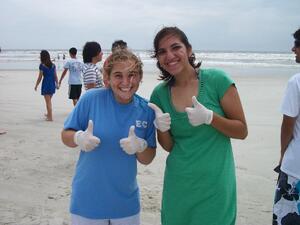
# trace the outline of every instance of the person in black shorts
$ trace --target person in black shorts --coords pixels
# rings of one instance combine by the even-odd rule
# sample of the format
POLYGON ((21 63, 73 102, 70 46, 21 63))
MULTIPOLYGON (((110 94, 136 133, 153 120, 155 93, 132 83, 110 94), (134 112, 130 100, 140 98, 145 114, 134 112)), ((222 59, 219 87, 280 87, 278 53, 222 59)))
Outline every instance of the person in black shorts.
POLYGON ((83 63, 81 62, 76 58, 77 50, 77 49, 73 47, 69 49, 69 52, 70 58, 64 65, 64 69, 62 73, 61 77, 59 81, 59 88, 61 84, 61 83, 65 76, 68 70, 69 70, 69 81, 68 79, 69 87, 69 99, 73 99, 73 105, 75 106, 80 97, 82 88, 82 73, 83 63))

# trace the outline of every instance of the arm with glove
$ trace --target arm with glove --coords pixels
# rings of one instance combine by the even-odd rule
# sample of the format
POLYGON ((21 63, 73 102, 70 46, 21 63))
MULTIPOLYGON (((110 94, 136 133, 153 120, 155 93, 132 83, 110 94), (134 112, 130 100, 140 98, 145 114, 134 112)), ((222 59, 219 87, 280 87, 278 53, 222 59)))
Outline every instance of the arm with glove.
POLYGON ((129 132, 128 137, 120 139, 120 145, 121 147, 124 151, 125 152, 130 155, 136 154, 136 156, 139 162, 146 165, 152 162, 153 158, 154 158, 156 153, 156 149, 148 147, 147 141, 135 135, 135 127, 131 126, 129 130, 129 132))
POLYGON ((79 146, 82 151, 88 152, 94 150, 100 143, 100 139, 97 137, 93 135, 93 121, 89 120, 87 129, 85 131, 79 130, 80 131, 68 130, 63 130, 61 135, 63 143, 68 146, 71 147, 75 147, 79 146))
POLYGON ((193 107, 186 107, 185 111, 187 112, 188 118, 191 125, 195 126, 199 126, 203 124, 210 125, 225 135, 231 138, 244 139, 246 138, 248 133, 247 126, 244 114, 237 90, 234 86, 231 86, 226 92, 220 102, 220 104, 223 110, 225 115, 221 116, 211 110, 207 108, 198 101, 194 95, 192 98, 193 107))
POLYGON ((173 145, 173 141, 169 131, 170 130, 171 122, 171 118, 169 114, 170 113, 163 113, 161 109, 156 105, 153 103, 148 103, 148 106, 153 109, 155 113, 155 117, 154 124, 157 130, 158 137, 158 141, 163 148, 168 152, 170 152, 172 149, 173 145))

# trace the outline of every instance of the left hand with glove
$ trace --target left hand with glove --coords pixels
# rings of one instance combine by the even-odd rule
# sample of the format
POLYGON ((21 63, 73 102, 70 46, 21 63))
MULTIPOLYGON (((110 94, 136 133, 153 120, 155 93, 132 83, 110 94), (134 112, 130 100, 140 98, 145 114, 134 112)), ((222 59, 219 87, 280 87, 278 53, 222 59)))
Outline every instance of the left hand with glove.
POLYGON ((193 96, 192 99, 193 107, 186 107, 185 110, 188 116, 189 122, 194 126, 198 126, 204 124, 211 124, 213 117, 213 111, 208 109, 200 103, 197 100, 195 96, 193 96))
POLYGON ((135 127, 133 126, 131 126, 129 130, 129 133, 127 138, 122 138, 120 141, 120 145, 123 150, 128 154, 131 155, 137 153, 143 152, 147 147, 148 146, 146 140, 143 139, 136 136, 135 131, 134 133, 135 127))

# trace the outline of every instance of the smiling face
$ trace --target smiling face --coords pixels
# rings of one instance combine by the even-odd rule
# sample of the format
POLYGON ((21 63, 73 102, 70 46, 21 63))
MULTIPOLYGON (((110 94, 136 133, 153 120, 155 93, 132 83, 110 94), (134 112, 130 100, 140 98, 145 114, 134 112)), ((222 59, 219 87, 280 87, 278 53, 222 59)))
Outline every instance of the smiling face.
POLYGON ((133 96, 138 89, 142 78, 142 75, 135 61, 131 59, 126 59, 128 60, 122 61, 120 60, 114 63, 110 72, 108 81, 109 85, 112 90, 114 94, 114 96, 117 101, 118 102, 122 104, 126 104, 132 101, 133 97, 133 96))
POLYGON ((167 35, 159 41, 158 48, 156 55, 158 61, 162 68, 174 76, 178 74, 183 74, 190 65, 188 58, 191 56, 192 52, 191 48, 187 48, 184 44, 180 39, 180 38, 175 35, 167 35))

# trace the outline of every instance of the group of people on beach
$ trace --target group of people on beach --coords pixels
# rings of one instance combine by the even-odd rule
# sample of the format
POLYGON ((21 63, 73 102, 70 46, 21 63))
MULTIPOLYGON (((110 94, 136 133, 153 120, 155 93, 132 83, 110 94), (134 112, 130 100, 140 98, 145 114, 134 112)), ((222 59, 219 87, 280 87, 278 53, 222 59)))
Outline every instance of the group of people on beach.
MULTIPOLYGON (((111 53, 106 59, 101 70, 96 64, 102 60, 103 53, 100 44, 96 42, 87 42, 83 48, 83 64, 76 59, 76 48, 70 48, 70 59, 65 63, 61 78, 58 82, 55 66, 46 50, 42 50, 40 70, 35 88, 36 90, 42 78, 42 94, 45 99, 47 110, 46 120, 52 120, 51 98, 69 70, 69 98, 73 100, 74 108, 65 121, 63 130, 61 134, 63 143, 72 148, 79 146, 80 152, 73 181, 70 210, 72 225, 140 225, 140 201, 137 180, 137 162, 147 165, 152 162, 156 154, 156 133, 158 142, 168 154, 165 168, 161 210, 161 224, 166 225, 234 225, 236 220, 237 205, 236 180, 231 138, 245 139, 248 133, 246 121, 236 85, 230 76, 220 69, 201 69, 201 63, 197 63, 192 47, 185 33, 177 27, 164 27, 156 35, 153 42, 154 49, 153 56, 157 61, 157 66, 160 71, 160 82, 153 91, 149 101, 136 94, 143 77, 143 63, 128 47, 126 42, 118 41, 113 44, 111 53), (81 72, 86 93, 81 97, 81 72)), ((295 134, 290 133, 286 136, 280 161, 282 171, 278 181, 282 183, 283 171, 289 175, 283 184, 293 185, 296 178, 299 184, 300 174, 299 163, 292 166, 298 172, 289 174, 288 166, 283 166, 295 162, 290 159, 285 159, 285 149, 296 138, 295 134)), ((284 119, 291 132, 294 127, 293 122, 300 123, 295 117, 296 112, 289 114, 284 112, 284 119)), ((300 38, 298 29, 294 49, 300 63, 300 38)), ((283 216, 280 210, 273 219, 273 224, 286 224, 280 221, 283 216)), ((285 108, 293 109, 294 103, 287 100, 285 108)), ((299 94, 292 94, 296 101, 299 94)), ((283 207, 282 200, 276 207, 283 207)), ((283 193, 284 186, 278 192, 283 193)), ((299 148, 293 151, 300 153, 299 148)), ((299 200, 297 214, 299 216, 299 200)))
MULTIPOLYGON (((82 90, 82 78, 84 84, 85 90, 93 88, 98 88, 103 87, 106 83, 105 75, 105 71, 102 69, 104 80, 101 75, 99 67, 96 64, 102 60, 102 55, 103 55, 100 44, 96 42, 88 42, 84 45, 82 54, 83 56, 83 63, 77 59, 77 49, 73 47, 69 49, 69 53, 70 59, 66 61, 63 67, 63 71, 59 80, 57 75, 56 68, 55 64, 51 60, 49 52, 46 50, 42 50, 40 54, 40 58, 41 62, 39 69, 39 74, 34 88, 36 91, 40 83, 42 80, 41 91, 41 95, 43 95, 45 100, 47 113, 45 113, 46 121, 53 121, 52 110, 52 104, 51 100, 56 90, 60 88, 63 80, 69 70, 69 76, 68 80, 69 88, 69 97, 73 102, 74 107, 81 96, 82 90)), ((112 45, 112 52, 116 49, 120 49, 127 48, 127 43, 122 40, 116 40, 112 45)))

